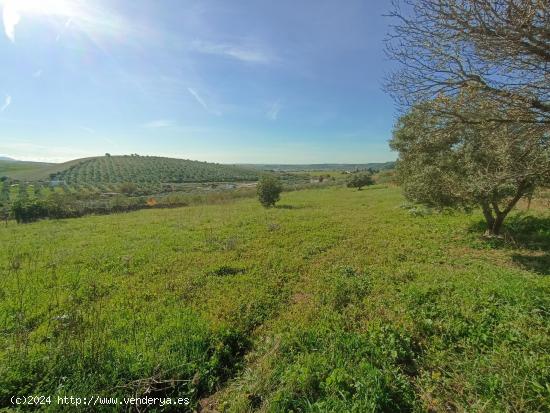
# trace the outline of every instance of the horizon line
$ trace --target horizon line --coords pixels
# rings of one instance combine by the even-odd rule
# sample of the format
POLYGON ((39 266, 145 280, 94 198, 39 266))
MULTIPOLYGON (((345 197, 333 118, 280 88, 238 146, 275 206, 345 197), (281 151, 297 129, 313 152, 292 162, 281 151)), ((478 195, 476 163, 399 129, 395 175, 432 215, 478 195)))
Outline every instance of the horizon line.
MULTIPOLYGON (((109 153, 110 156, 129 156, 136 155, 146 157, 152 157, 167 158, 185 160, 212 163, 230 165, 279 165, 286 166, 315 165, 351 165, 378 164, 394 162, 397 160, 371 161, 358 161, 360 162, 347 161, 343 162, 339 161, 333 161, 299 162, 262 162, 258 161, 250 162, 243 162, 215 161, 195 159, 181 157, 149 154, 145 155, 136 153, 132 154, 113 154, 109 153)), ((73 158, 63 161, 62 161, 27 159, 20 159, 7 154, 0 154, 0 158, 11 158, 3 161, 26 162, 56 164, 61 164, 83 159, 98 158, 107 156, 105 154, 101 155, 95 155, 73 158)))

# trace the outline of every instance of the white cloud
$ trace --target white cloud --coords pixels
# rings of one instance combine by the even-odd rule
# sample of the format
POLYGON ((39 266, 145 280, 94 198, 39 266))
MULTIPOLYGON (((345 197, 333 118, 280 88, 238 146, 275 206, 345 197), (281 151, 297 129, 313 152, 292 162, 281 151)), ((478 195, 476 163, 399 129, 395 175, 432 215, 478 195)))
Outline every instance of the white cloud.
POLYGON ((2 18, 3 16, 3 21, 4 29, 6 36, 13 42, 15 42, 15 29, 16 25, 20 22, 21 17, 18 11, 17 7, 13 1, 9 1, 4 4, 2 18))
POLYGON ((195 99, 205 110, 209 111, 208 105, 205 102, 197 92, 192 88, 188 87, 187 89, 189 92, 195 99))
POLYGON ((220 116, 221 112, 211 109, 202 98, 196 90, 190 87, 187 88, 188 91, 203 108, 208 112, 215 115, 220 116))
POLYGON ((6 95, 4 103, 0 108, 0 112, 2 112, 7 109, 10 105, 12 101, 12 97, 10 95, 6 95))
POLYGON ((250 47, 241 45, 223 44, 219 44, 201 41, 196 41, 192 43, 192 49, 201 53, 217 55, 223 56, 250 63, 266 64, 271 62, 273 59, 268 53, 258 48, 250 47))
POLYGON ((163 128, 170 127, 175 125, 175 122, 171 120, 164 119, 160 119, 158 120, 154 120, 146 123, 142 125, 142 127, 147 128, 155 129, 159 128, 163 128))
POLYGON ((267 112, 266 114, 268 118, 274 121, 278 119, 278 115, 282 107, 280 101, 277 101, 273 103, 270 108, 267 112))

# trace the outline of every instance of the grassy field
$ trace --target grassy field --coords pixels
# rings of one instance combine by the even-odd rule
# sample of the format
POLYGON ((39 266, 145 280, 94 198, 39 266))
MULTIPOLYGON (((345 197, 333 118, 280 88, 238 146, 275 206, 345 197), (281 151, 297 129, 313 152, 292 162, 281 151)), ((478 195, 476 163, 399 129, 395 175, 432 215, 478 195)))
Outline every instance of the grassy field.
POLYGON ((138 212, 0 227, 0 406, 9 406, 9 395, 29 394, 130 396, 135 395, 180 395, 191 398, 190 411, 200 406, 202 411, 333 412, 467 411, 472 412, 542 412, 550 410, 550 322, 550 217, 546 212, 516 213, 510 220, 508 241, 481 240, 481 214, 434 214, 424 210, 405 208, 399 189, 376 186, 362 191, 331 188, 284 193, 279 207, 265 211, 253 198, 226 204, 138 212))
POLYGON ((31 176, 44 170, 52 167, 52 164, 37 162, 11 161, 0 160, 0 177, 5 176, 13 177, 18 178, 22 178, 27 176, 31 176))
POLYGON ((77 165, 83 161, 89 160, 94 158, 82 158, 62 163, 52 163, 30 162, 17 161, 13 162, 0 161, 0 176, 7 176, 12 179, 27 181, 44 181, 50 179, 50 174, 55 174, 61 172, 77 165))

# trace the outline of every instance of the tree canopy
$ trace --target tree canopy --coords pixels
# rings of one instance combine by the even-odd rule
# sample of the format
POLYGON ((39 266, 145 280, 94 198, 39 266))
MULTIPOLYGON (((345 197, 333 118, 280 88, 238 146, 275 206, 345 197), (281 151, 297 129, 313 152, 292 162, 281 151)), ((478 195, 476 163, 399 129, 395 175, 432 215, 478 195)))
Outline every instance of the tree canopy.
MULTIPOLYGON (((387 39, 386 48, 388 55, 401 65, 387 80, 386 88, 400 105, 407 109, 416 104, 432 99, 441 94, 456 96, 465 85, 473 85, 485 97, 516 108, 517 112, 497 112, 493 114, 495 122, 533 122, 550 124, 550 3, 546 0, 396 0, 390 16, 394 18, 392 30, 387 39)), ((459 115, 462 122, 474 121, 458 111, 450 112, 449 108, 443 108, 445 114, 459 115)))
POLYGON ((356 173, 351 176, 347 183, 347 187, 352 188, 356 188, 360 190, 365 186, 373 185, 374 183, 371 173, 356 173))
POLYGON ((261 204, 266 208, 272 207, 278 202, 280 198, 280 194, 283 188, 281 182, 276 177, 269 175, 264 175, 259 181, 257 187, 257 192, 258 198, 261 204))
POLYGON ((510 122, 505 123, 494 120, 495 116, 502 114, 512 119, 519 116, 523 119, 536 116, 526 108, 520 115, 515 105, 505 105, 498 101, 488 100, 483 92, 474 87, 466 87, 455 97, 440 96, 432 101, 417 105, 398 121, 390 144, 391 148, 399 152, 397 171, 407 199, 437 207, 461 207, 470 208, 477 205, 482 208, 490 233, 498 234, 506 216, 520 199, 533 191, 537 186, 550 184, 550 136, 544 125, 538 123, 510 122), (464 112, 464 107, 477 122, 465 123, 452 114, 446 116, 442 113, 464 112))

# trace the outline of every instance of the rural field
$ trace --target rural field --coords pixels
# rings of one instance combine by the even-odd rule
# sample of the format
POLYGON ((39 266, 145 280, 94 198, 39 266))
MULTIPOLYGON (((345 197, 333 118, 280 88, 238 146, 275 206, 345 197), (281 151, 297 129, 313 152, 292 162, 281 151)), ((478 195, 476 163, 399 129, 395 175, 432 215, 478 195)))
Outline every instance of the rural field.
MULTIPOLYGON (((173 411, 234 412, 419 412, 423 411, 542 412, 550 410, 550 325, 549 320, 550 218, 546 204, 535 201, 527 213, 523 204, 508 218, 506 239, 484 239, 481 213, 439 213, 406 204, 398 187, 375 185, 360 191, 338 186, 284 193, 276 208, 263 209, 255 199, 243 199, 220 204, 146 210, 102 216, 43 221, 0 228, 0 406, 8 406, 12 394, 32 395, 173 396, 189 397, 190 405, 174 407, 173 411)), ((80 407, 80 411, 112 411, 113 406, 80 407)), ((62 411, 63 405, 42 405, 44 411, 62 411)))
POLYGON ((273 2, 209 0, 0 0, 0 239, 0 412, 257 413, 550 413, 550 2, 546 0, 280 0, 273 2))

